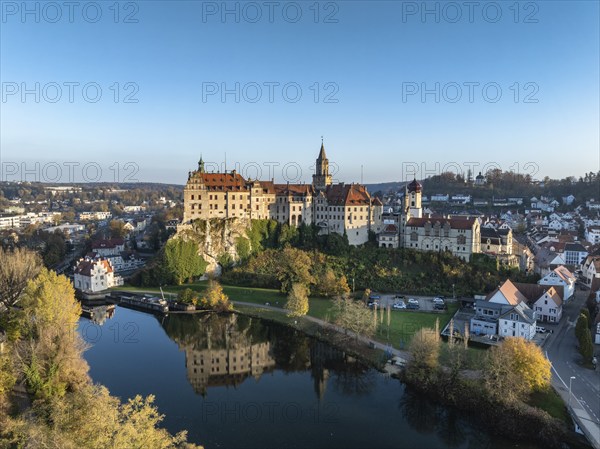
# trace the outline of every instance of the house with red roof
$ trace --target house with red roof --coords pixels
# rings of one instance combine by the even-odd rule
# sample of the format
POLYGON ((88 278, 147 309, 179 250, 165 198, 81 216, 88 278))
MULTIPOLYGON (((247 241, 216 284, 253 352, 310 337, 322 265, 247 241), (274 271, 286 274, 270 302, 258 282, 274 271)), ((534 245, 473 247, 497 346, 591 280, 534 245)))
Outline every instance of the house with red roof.
POLYGON ((74 270, 74 287, 78 290, 84 292, 98 292, 106 290, 114 286, 122 284, 122 279, 114 274, 113 267, 108 259, 101 259, 82 258, 78 262, 74 270))

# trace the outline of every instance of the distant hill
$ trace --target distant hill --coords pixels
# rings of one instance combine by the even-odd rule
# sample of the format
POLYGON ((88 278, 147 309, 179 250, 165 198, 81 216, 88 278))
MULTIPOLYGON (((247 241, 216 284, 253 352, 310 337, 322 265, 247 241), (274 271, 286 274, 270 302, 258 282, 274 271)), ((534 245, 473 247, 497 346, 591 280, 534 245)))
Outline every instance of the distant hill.
POLYGON ((390 192, 390 191, 395 192, 401 190, 407 182, 401 182, 388 182, 373 184, 366 184, 368 191, 372 194, 380 191, 384 193, 384 194, 390 192))

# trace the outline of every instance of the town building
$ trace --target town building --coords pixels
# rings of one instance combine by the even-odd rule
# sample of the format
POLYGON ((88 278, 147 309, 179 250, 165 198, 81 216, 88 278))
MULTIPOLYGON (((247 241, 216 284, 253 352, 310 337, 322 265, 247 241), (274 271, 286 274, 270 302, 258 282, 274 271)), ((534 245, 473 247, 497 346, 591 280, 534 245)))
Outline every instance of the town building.
POLYGON ((421 184, 415 179, 405 187, 405 192, 403 208, 403 218, 400 230, 400 246, 426 251, 449 251, 454 255, 468 261, 471 259, 472 254, 481 252, 481 244, 480 223, 477 217, 424 216, 421 202, 422 188, 421 184))
POLYGON ((321 233, 335 233, 347 236, 350 244, 359 245, 368 241, 370 232, 379 233, 382 229, 383 205, 379 199, 371 197, 364 185, 356 184, 333 184, 332 177, 329 171, 329 162, 322 143, 316 163, 316 168, 312 184, 276 184, 273 180, 265 181, 246 179, 234 170, 224 173, 207 173, 201 157, 196 171, 188 172, 188 180, 184 190, 184 215, 182 224, 186 225, 197 219, 223 218, 270 219, 292 226, 309 225, 313 224, 319 227, 321 233))
POLYGON ((550 286, 560 286, 564 288, 562 300, 567 303, 573 296, 575 292, 576 278, 565 266, 559 266, 553 270, 548 274, 538 281, 538 284, 550 286))
POLYGON ((99 292, 118 285, 122 285, 122 279, 114 275, 114 271, 110 262, 106 259, 97 259, 83 258, 78 261, 74 271, 74 287, 83 292, 99 292))

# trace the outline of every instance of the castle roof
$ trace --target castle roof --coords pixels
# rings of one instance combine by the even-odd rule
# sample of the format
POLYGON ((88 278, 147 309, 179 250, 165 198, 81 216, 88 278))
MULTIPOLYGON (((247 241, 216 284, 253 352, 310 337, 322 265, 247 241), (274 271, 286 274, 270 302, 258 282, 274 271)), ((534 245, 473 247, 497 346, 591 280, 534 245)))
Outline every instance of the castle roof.
POLYGON ((371 198, 365 186, 358 184, 342 184, 328 185, 325 193, 328 203, 333 206, 371 205, 371 198))
POLYGON ((85 259, 79 260, 79 262, 74 271, 76 275, 77 274, 84 276, 91 276, 91 273, 95 266, 98 264, 105 268, 107 273, 112 273, 113 269, 109 261, 105 259, 93 260, 85 259))
POLYGON ((473 217, 463 218, 433 218, 425 217, 421 218, 411 217, 407 222, 406 227, 424 227, 428 223, 433 227, 437 222, 443 227, 444 225, 449 224, 451 229, 463 229, 468 230, 472 229, 477 219, 473 217))
POLYGON ((313 194, 314 190, 312 185, 308 184, 273 184, 276 195, 287 195, 308 196, 313 194))
POLYGON ((213 173, 195 172, 195 178, 200 180, 205 186, 207 190, 216 191, 247 191, 247 182, 242 176, 234 171, 230 173, 213 173))

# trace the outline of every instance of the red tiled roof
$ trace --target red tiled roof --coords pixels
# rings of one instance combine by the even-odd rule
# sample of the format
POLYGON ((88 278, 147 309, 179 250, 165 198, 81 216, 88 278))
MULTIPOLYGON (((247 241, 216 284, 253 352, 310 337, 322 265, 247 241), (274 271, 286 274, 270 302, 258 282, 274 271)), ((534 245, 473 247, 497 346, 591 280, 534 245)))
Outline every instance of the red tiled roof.
POLYGON ((85 276, 91 276, 91 272, 96 264, 101 264, 105 268, 107 273, 113 272, 113 269, 109 261, 105 259, 95 260, 90 260, 84 259, 79 262, 75 269, 75 274, 79 274, 85 276))
POLYGON ((196 177, 200 179, 205 186, 207 190, 220 191, 247 191, 247 182, 239 173, 204 173, 196 172, 196 177))
POLYGON ((327 187, 325 194, 330 205, 337 206, 367 205, 371 204, 371 198, 365 186, 358 184, 335 184, 327 187))
POLYGON ((308 184, 274 184, 274 190, 277 195, 293 195, 308 196, 313 194, 313 189, 312 185, 308 184))

